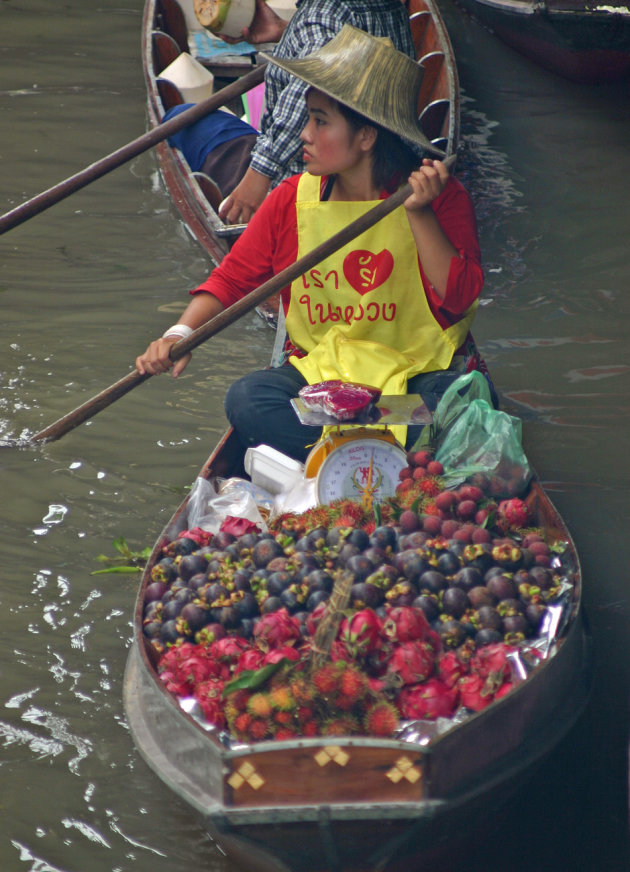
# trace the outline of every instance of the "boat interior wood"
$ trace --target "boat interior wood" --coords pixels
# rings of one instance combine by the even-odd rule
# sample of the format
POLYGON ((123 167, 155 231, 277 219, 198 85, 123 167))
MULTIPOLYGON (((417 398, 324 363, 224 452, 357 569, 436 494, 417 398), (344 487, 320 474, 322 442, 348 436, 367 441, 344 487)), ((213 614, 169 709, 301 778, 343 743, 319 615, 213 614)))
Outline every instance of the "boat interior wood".
POLYGON ((415 49, 416 55, 420 54, 423 41, 428 27, 431 20, 431 14, 427 11, 412 13, 409 18, 409 22, 415 49))
POLYGON ((159 30, 154 30, 151 36, 155 72, 159 74, 171 64, 181 53, 179 46, 175 40, 170 35, 159 30))
POLYGON ((219 206, 222 201, 223 196, 216 182, 209 176, 202 172, 193 172, 193 176, 198 183, 204 195, 215 212, 218 211, 219 206))
POLYGON ((167 79, 157 77, 156 82, 160 98, 165 110, 184 103, 185 102, 183 97, 176 85, 175 85, 167 79))
POLYGON ((440 99, 432 102, 424 108, 420 115, 419 122, 425 134, 431 142, 441 136, 446 118, 447 118, 450 106, 450 102, 446 99, 440 99))
POLYGON ((160 23, 161 29, 170 34, 176 42, 183 53, 189 51, 188 40, 188 33, 184 14, 182 9, 177 0, 156 0, 156 20, 160 23))
POLYGON ((439 51, 432 51, 421 58, 419 62, 424 69, 424 73, 418 99, 418 108, 419 114, 431 101, 432 95, 436 93, 438 87, 441 83, 440 77, 445 74, 444 65, 444 54, 439 51))

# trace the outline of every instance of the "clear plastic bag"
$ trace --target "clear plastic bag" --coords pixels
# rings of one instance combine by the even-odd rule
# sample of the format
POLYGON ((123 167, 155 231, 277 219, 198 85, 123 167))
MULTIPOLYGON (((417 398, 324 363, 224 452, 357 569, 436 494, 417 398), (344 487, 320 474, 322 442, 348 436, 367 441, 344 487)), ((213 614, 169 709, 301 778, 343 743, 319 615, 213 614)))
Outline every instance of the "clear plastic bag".
MULTIPOLYGON (((244 518, 258 525, 262 532, 267 532, 267 525, 260 511, 251 483, 241 479, 228 479, 220 485, 220 492, 217 492, 211 482, 204 478, 198 476, 191 490, 187 508, 187 523, 189 528, 199 527, 213 533, 218 532, 227 517, 244 518)), ((271 506, 273 498, 269 495, 269 505, 271 506)))

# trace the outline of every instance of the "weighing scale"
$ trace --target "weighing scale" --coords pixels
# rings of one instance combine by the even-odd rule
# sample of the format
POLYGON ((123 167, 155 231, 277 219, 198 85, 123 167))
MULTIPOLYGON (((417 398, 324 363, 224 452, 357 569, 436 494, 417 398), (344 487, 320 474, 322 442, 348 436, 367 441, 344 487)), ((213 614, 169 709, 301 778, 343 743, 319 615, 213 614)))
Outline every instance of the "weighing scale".
POLYGON ((301 423, 311 426, 324 426, 332 429, 315 445, 306 459, 304 472, 305 478, 314 478, 318 503, 326 504, 341 498, 360 499, 368 510, 373 504, 393 495, 399 482, 399 473, 408 465, 405 449, 396 440, 388 427, 398 424, 429 424, 433 418, 419 395, 397 396, 381 396, 369 419, 379 423, 366 426, 363 420, 353 422, 341 421, 323 412, 308 409, 299 397, 291 401, 301 423))

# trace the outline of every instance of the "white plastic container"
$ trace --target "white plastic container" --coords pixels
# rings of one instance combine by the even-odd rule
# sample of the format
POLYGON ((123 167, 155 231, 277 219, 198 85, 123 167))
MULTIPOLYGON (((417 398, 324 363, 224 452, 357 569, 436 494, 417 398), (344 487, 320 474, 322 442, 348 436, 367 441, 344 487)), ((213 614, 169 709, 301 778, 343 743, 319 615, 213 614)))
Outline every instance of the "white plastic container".
POLYGON ((246 449, 244 463, 245 469, 254 484, 258 485, 274 495, 287 491, 292 487, 303 477, 304 465, 298 461, 267 445, 261 445, 246 449))

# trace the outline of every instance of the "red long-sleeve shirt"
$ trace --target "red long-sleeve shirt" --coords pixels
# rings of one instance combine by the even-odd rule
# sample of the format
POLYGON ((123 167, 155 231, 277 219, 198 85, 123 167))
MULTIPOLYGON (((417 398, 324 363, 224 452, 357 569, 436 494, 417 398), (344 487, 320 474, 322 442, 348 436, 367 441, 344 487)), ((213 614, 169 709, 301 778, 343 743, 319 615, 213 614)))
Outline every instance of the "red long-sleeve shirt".
MULTIPOLYGON (((227 308, 276 274, 296 261, 298 246, 295 202, 299 176, 293 176, 271 191, 252 218, 246 230, 220 264, 211 274, 208 279, 191 293, 210 292, 227 308)), ((478 297, 483 283, 483 276, 474 210, 468 193, 458 180, 451 177, 442 193, 433 201, 432 206, 443 231, 460 256, 452 258, 444 300, 438 297, 425 274, 419 259, 420 269, 428 303, 438 323, 445 328, 457 321, 478 297)), ((290 295, 290 286, 282 290, 283 306, 287 311, 290 295)), ((322 191, 328 179, 322 177, 322 191)), ((382 192, 381 200, 388 195, 382 192)))

